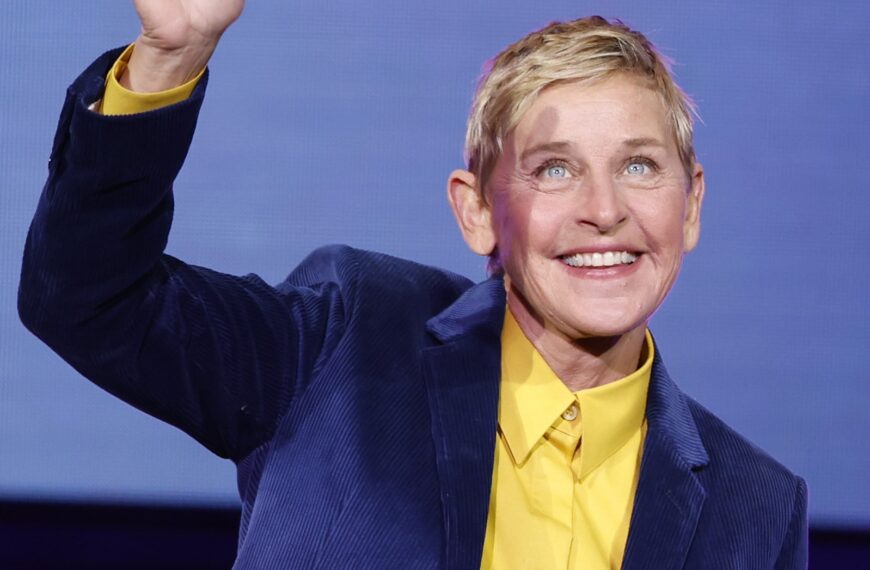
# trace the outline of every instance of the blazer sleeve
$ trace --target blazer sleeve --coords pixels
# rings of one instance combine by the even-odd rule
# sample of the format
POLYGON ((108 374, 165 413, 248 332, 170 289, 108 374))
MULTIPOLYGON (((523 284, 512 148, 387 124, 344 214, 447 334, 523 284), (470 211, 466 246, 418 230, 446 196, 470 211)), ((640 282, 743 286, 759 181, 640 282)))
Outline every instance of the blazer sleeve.
POLYGON ((808 566, 808 528, 807 507, 808 499, 807 486, 804 480, 798 476, 795 498, 789 527, 777 560, 775 570, 805 570, 808 566))
POLYGON ((121 50, 112 50, 93 63, 68 89, 49 163, 49 175, 28 234, 23 259, 18 304, 22 322, 71 365, 98 385, 142 410, 184 430, 220 456, 238 460, 271 436, 276 424, 291 402, 300 394, 344 331, 345 307, 339 287, 334 282, 311 283, 310 287, 271 287, 254 275, 236 277, 189 265, 164 253, 173 213, 172 184, 187 154, 207 83, 205 76, 189 99, 175 105, 137 115, 106 117, 87 108, 101 96, 105 75, 121 50))

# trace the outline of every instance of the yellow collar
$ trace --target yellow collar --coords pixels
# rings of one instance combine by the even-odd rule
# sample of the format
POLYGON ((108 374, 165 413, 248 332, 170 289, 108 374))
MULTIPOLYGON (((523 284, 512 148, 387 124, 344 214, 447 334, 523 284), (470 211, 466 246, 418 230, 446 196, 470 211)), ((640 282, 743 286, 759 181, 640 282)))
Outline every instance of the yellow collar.
POLYGON ((499 407, 499 426, 516 466, 522 466, 549 430, 564 422, 561 415, 576 402, 580 410, 574 425, 579 423, 582 440, 580 459, 580 478, 584 477, 622 447, 643 423, 654 348, 650 332, 646 332, 647 356, 642 365, 630 375, 608 384, 572 393, 552 370, 522 331, 508 309, 501 335, 502 350, 499 407))

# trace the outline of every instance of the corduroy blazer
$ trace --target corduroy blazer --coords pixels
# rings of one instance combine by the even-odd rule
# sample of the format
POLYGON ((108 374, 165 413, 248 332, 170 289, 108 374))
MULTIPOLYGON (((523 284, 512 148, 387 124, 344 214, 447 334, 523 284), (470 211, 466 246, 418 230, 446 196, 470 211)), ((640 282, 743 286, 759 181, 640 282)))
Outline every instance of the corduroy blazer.
MULTIPOLYGON (((54 142, 47 180, 25 245, 18 309, 25 325, 85 376, 127 402, 182 429, 217 454, 237 463, 242 515, 236 568, 479 569, 487 519, 497 424, 501 331, 505 308, 504 282, 494 278, 476 285, 450 272, 375 253, 335 245, 315 251, 276 287, 254 276, 235 277, 186 264, 164 253, 173 211, 172 185, 189 147, 208 78, 204 77, 189 100, 157 111, 125 117, 104 117, 87 108, 101 96, 105 75, 119 52, 115 50, 100 57, 70 86, 54 142)), ((646 410, 648 428, 623 569, 804 569, 807 558, 806 484, 680 391, 668 375, 657 349, 646 410)))

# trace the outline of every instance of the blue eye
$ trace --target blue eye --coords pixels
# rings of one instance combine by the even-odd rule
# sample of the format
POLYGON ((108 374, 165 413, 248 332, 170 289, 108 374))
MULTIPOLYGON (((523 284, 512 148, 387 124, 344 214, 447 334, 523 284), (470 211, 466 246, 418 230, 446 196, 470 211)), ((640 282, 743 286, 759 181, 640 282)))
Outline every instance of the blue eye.
POLYGON ((644 162, 636 161, 632 161, 626 168, 626 173, 633 175, 641 175, 646 174, 650 171, 650 166, 644 162))
POLYGON ((551 165, 546 168, 545 174, 549 177, 554 178, 563 178, 567 176, 567 170, 565 166, 561 165, 551 165))

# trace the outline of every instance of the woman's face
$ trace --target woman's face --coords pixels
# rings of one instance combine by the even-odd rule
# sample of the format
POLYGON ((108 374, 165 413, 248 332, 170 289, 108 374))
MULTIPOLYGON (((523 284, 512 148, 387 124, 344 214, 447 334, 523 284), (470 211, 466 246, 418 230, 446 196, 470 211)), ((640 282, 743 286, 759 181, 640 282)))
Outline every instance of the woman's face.
POLYGON ((638 78, 623 73, 592 83, 567 83, 545 89, 527 111, 505 144, 487 185, 489 227, 509 284, 509 298, 513 311, 527 312, 544 330, 569 339, 622 335, 643 326, 663 301, 677 277, 684 253, 696 246, 699 232, 699 214, 704 186, 700 164, 689 177, 682 165, 665 109, 657 94, 638 78))

